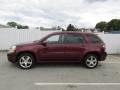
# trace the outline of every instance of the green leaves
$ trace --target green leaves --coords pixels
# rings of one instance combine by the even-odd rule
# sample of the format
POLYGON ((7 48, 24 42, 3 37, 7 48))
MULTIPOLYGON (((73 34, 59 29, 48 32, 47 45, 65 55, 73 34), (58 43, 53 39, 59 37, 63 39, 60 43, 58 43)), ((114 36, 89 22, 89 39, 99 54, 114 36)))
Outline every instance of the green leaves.
POLYGON ((112 31, 120 31, 120 19, 112 19, 112 20, 108 22, 108 23, 104 21, 97 23, 95 27, 96 29, 100 29, 100 31, 109 31, 107 32, 112 31))
POLYGON ((13 22, 8 22, 7 25, 11 27, 17 27, 17 29, 28 29, 29 27, 25 25, 22 25, 12 21, 13 22))
POLYGON ((95 27, 96 29, 100 29, 100 31, 107 31, 107 22, 102 21, 102 22, 97 23, 95 27))

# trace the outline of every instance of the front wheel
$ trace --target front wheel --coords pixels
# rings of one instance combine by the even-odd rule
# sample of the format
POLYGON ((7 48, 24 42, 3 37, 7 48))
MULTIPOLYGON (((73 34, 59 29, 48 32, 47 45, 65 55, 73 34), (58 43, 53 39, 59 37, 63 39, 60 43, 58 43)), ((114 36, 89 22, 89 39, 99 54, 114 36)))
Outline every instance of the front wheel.
POLYGON ((96 55, 92 54, 88 54, 85 58, 84 63, 86 67, 90 69, 95 68, 98 64, 98 57, 96 55))
POLYGON ((17 62, 20 68, 25 69, 29 69, 34 66, 35 62, 35 58, 33 57, 34 56, 28 53, 24 53, 22 54, 18 57, 17 62))

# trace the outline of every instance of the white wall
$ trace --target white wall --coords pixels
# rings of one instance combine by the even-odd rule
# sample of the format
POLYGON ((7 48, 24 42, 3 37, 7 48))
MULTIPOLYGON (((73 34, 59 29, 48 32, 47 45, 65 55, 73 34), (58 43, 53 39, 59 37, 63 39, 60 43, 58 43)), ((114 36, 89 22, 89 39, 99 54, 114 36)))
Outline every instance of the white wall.
POLYGON ((15 30, 17 29, 0 29, 0 50, 8 50, 10 47, 11 46, 15 44, 17 44, 27 42, 36 40, 40 40, 41 38, 42 37, 43 37, 48 34, 56 31, 42 31, 35 29, 37 30, 28 29, 22 30, 24 29, 15 30))
MULTIPOLYGON (((33 30, 29 29, 31 30, 27 29, 29 30, 25 29, 27 30, 22 30, 18 29, 20 30, 12 29, 0 29, 0 50, 8 50, 10 47, 11 46, 15 44, 18 44, 23 42, 27 42, 35 40, 40 40, 41 37, 46 36, 44 35, 54 32, 52 31, 47 31, 33 30)), ((106 49, 109 54, 120 54, 120 34, 105 34, 102 33, 98 34, 103 40, 106 44, 107 49, 106 49)))
POLYGON ((106 45, 106 51, 110 54, 120 54, 120 34, 98 34, 105 43, 106 45))

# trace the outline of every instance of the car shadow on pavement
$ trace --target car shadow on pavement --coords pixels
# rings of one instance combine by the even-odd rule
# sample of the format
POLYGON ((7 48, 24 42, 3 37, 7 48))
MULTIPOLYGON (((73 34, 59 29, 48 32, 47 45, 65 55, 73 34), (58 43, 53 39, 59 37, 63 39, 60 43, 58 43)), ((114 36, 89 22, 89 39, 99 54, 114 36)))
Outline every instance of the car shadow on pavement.
MULTIPOLYGON (((33 67, 31 68, 34 69, 39 69, 40 67, 40 69, 44 68, 48 69, 47 68, 49 69, 52 68, 50 69, 55 68, 62 68, 60 69, 65 68, 74 68, 87 69, 83 64, 77 63, 39 63, 41 64, 37 64, 33 67)), ((18 68, 20 67, 15 64, 9 63, 9 66, 7 67, 14 69, 16 68, 20 69, 22 68, 18 68)), ((100 62, 97 67, 93 69, 99 69, 103 66, 102 65, 100 62)), ((27 69, 30 70, 32 69, 27 69)))
MULTIPOLYGON (((34 69, 37 68, 76 68, 87 69, 83 64, 77 63, 43 63, 41 64, 36 64, 34 68, 34 69)), ((102 65, 101 64, 100 62, 96 68, 97 70, 97 68, 101 68, 102 65)))

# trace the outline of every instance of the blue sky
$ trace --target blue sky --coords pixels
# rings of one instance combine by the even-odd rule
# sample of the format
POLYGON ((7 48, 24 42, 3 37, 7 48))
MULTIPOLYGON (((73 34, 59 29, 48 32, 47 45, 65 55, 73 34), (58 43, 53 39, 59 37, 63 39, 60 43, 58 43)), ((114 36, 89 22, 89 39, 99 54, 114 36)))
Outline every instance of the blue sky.
POLYGON ((94 27, 97 22, 102 21, 109 21, 114 18, 116 18, 120 19, 120 0, 0 0, 0 18, 1 24, 5 24, 9 21, 15 21, 21 24, 25 24, 30 26, 31 27, 41 26, 46 27, 58 26, 66 27, 69 23, 73 24, 77 27, 83 27, 90 28, 94 27))

